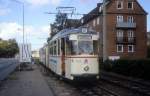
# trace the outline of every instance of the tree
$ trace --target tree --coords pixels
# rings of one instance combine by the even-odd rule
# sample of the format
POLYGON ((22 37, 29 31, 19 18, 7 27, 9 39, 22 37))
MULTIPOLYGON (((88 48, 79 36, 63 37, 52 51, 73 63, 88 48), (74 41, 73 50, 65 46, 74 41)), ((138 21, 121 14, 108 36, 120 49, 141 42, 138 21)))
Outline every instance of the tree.
POLYGON ((51 23, 51 37, 52 37, 58 32, 65 28, 65 23, 67 19, 68 18, 66 13, 58 13, 56 16, 55 21, 52 25, 51 23))
POLYGON ((65 13, 60 13, 56 14, 55 22, 52 24, 50 24, 51 27, 51 31, 50 36, 47 40, 48 43, 50 39, 51 40, 52 37, 56 34, 58 34, 56 33, 66 28, 68 28, 75 27, 75 28, 80 26, 81 24, 80 20, 78 19, 68 19, 68 16, 67 15, 69 14, 65 13))
POLYGON ((0 43, 0 57, 3 58, 1 57, 5 58, 10 57, 14 57, 16 53, 17 54, 19 51, 18 45, 15 39, 10 39, 8 40, 1 40, 0 43))

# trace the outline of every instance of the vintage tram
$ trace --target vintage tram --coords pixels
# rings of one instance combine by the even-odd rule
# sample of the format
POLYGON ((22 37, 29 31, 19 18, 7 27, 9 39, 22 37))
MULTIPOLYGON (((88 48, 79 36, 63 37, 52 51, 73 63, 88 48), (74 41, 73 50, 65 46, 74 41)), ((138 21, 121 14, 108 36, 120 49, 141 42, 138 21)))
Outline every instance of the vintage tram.
POLYGON ((65 29, 56 34, 48 43, 48 44, 44 46, 41 50, 40 54, 42 62, 46 65, 45 66, 58 75, 62 77, 66 78, 70 80, 76 80, 80 79, 84 80, 85 78, 88 79, 99 79, 99 71, 98 48, 98 40, 99 38, 98 33, 91 29, 86 27, 79 27, 81 28, 71 29, 65 29))

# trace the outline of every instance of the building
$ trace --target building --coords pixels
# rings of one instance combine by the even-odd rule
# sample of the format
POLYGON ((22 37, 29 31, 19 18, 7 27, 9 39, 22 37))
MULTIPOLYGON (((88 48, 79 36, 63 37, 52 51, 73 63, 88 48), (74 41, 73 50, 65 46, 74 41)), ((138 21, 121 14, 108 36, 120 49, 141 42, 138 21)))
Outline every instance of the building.
POLYGON ((150 46, 150 32, 147 32, 147 45, 150 46))
POLYGON ((33 58, 37 58, 38 60, 39 56, 39 51, 32 51, 32 56, 33 58))
MULTIPOLYGON (((147 49, 146 45, 147 39, 147 14, 146 12, 138 2, 137 0, 107 0, 106 9, 106 50, 107 54, 105 55, 108 57, 106 58, 119 56, 121 58, 128 58, 135 59, 146 58, 147 54, 147 49)), ((89 26, 91 27, 98 32, 100 32, 100 38, 102 38, 103 32, 103 5, 102 3, 98 3, 96 8, 94 9, 86 15, 81 19, 83 27, 84 26, 89 26)), ((100 53, 103 53, 102 43, 101 41, 100 46, 100 53)), ((99 40, 102 41, 102 39, 99 40)))

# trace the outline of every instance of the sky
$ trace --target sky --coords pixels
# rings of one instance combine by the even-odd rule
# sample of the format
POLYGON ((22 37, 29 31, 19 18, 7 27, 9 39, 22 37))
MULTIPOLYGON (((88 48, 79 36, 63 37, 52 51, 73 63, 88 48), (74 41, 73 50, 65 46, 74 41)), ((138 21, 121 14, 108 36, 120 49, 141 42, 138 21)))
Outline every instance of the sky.
MULTIPOLYGON (((59 6, 68 6, 75 7, 76 9, 76 13, 80 13, 84 14, 87 13, 97 6, 97 3, 102 2, 102 0, 18 0, 19 1, 24 3, 24 11, 25 31, 25 42, 27 43, 31 43, 32 47, 32 50, 36 50, 42 47, 45 42, 46 44, 46 40, 49 36, 50 31, 50 27, 49 25, 54 22, 55 18, 55 15, 51 14, 47 14, 47 12, 52 12, 56 13, 57 12, 56 8, 59 6)), ((22 18, 23 8, 21 3, 16 2, 17 0, 0 0, 0 38, 7 40, 8 39, 15 38, 19 44, 23 42, 22 37, 23 37, 22 26, 22 18)), ((150 13, 150 8, 148 8, 149 4, 148 2, 150 2, 149 0, 138 0, 138 1, 143 7, 145 9, 147 13, 150 13)), ((148 14, 147 18, 147 30, 150 31, 150 15, 148 14)), ((71 18, 79 18, 82 16, 73 16, 71 18)))

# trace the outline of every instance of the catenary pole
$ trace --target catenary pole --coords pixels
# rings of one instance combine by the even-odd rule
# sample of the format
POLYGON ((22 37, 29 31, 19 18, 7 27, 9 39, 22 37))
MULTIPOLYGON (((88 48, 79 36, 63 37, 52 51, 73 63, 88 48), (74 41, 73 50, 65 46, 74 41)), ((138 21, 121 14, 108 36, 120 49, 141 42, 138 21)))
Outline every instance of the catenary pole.
POLYGON ((107 46, 107 42, 106 39, 107 41, 106 35, 107 37, 107 33, 105 32, 107 32, 106 27, 106 0, 103 0, 103 63, 107 58, 107 48, 106 50, 107 46))

